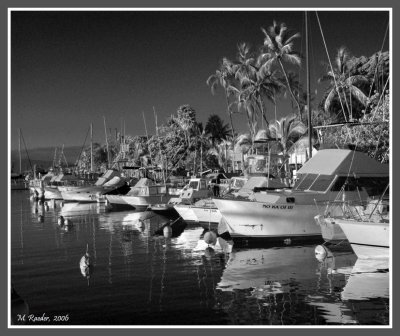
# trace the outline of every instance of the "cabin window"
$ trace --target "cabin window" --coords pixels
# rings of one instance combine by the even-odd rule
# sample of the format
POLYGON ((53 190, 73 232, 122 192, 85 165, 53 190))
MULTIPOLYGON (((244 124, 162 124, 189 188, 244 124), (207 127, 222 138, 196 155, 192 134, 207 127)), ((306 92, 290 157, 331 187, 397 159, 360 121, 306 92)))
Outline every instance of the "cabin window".
POLYGON ((358 186, 358 189, 362 189, 361 188, 357 181, 358 180, 353 177, 339 176, 334 183, 331 189, 331 191, 356 191, 358 186))
POLYGON ((206 183, 206 181, 202 180, 200 182, 201 189, 206 189, 207 188, 206 183))
POLYGON ((308 174, 304 177, 306 178, 301 179, 299 183, 295 187, 296 190, 306 190, 310 188, 310 187, 318 176, 317 174, 308 174))
POLYGON ((190 181, 189 186, 189 188, 198 189, 198 181, 190 181))
POLYGON ((318 177, 309 188, 309 190, 315 191, 322 192, 326 191, 331 184, 335 178, 335 176, 329 175, 322 175, 322 174, 318 176, 318 177))
MULTIPOLYGON (((365 188, 369 196, 377 196, 382 194, 385 190, 385 189, 389 182, 389 177, 359 177, 358 180, 360 185, 365 188)), ((389 189, 387 189, 386 193, 389 193, 389 189)))

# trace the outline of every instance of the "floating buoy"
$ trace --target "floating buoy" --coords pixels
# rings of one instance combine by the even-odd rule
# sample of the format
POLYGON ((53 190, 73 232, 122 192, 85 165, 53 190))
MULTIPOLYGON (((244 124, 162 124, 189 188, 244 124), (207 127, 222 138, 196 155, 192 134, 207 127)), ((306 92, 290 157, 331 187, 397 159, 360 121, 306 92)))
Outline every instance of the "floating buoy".
POLYGON ((88 243, 87 246, 85 254, 81 257, 79 265, 80 265, 81 274, 85 277, 88 277, 90 274, 90 268, 89 270, 90 264, 90 256, 88 252, 88 243))
POLYGON ((328 253, 327 249, 322 245, 317 245, 315 249, 315 254, 316 258, 320 261, 323 261, 326 257, 328 253))
POLYGON ((59 216, 58 221, 58 225, 63 226, 64 224, 64 217, 63 216, 59 216))
POLYGON ((217 236, 215 232, 211 231, 209 231, 205 233, 204 237, 204 241, 208 244, 215 245, 217 240, 217 236))
POLYGON ((165 238, 170 238, 172 235, 172 229, 170 225, 166 225, 163 229, 163 234, 165 238))

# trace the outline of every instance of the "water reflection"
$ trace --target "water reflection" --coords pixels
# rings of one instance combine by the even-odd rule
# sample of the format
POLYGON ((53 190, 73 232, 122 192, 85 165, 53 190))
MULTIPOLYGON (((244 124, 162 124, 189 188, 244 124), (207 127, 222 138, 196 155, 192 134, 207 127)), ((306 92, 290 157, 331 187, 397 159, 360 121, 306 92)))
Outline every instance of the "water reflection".
POLYGON ((256 325, 261 324, 282 325, 372 323, 387 324, 388 307, 388 267, 377 265, 376 270, 365 270, 351 251, 334 251, 321 261, 315 258, 315 245, 297 246, 247 248, 238 248, 220 237, 204 240, 211 228, 173 220, 150 211, 142 212, 126 211, 118 212, 108 211, 100 204, 58 203, 46 205, 13 196, 11 235, 11 268, 12 280, 19 293, 28 303, 32 314, 59 314, 69 311, 73 317, 69 324, 101 325, 105 323, 119 325, 218 325, 239 324, 256 325), (60 214, 72 221, 73 225, 69 231, 57 224, 60 214), (80 261, 87 248, 90 256, 90 267, 81 267, 80 261), (38 214, 43 215, 43 222, 38 221, 38 214), (165 234, 165 227, 172 229, 165 234))

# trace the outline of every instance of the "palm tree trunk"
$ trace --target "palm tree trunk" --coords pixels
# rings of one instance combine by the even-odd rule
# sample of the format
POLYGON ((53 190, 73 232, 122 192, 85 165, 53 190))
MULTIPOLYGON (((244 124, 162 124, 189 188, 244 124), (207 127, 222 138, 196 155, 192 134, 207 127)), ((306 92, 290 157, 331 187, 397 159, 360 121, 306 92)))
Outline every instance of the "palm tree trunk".
POLYGON ((225 91, 225 95, 227 107, 227 111, 230 119, 231 129, 232 135, 232 139, 234 139, 234 129, 233 125, 232 114, 229 107, 228 95, 226 89, 225 91))
POLYGON ((279 62, 281 68, 286 80, 288 87, 288 89, 290 93, 298 108, 299 118, 300 122, 301 120, 301 110, 300 105, 298 101, 294 95, 292 90, 290 86, 289 80, 287 76, 287 74, 280 59, 281 58, 278 58, 278 62, 279 62))

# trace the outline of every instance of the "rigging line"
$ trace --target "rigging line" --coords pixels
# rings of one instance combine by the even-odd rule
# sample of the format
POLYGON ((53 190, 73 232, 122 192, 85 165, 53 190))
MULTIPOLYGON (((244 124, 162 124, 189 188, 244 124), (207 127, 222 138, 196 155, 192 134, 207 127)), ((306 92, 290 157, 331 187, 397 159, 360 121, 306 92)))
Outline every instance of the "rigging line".
POLYGON ((90 127, 89 127, 86 135, 85 140, 80 152, 75 165, 77 166, 80 159, 85 146, 86 142, 90 129, 90 127))
POLYGON ((368 97, 368 98, 370 97, 372 92, 372 88, 376 78, 376 76, 378 69, 379 61, 386 39, 389 27, 389 23, 388 21, 387 25, 383 41, 381 46, 380 53, 378 57, 377 64, 375 68, 375 71, 373 79, 373 83, 371 84, 370 91, 368 97))
POLYGON ((316 15, 318 23, 322 37, 325 49, 329 63, 332 72, 332 76, 335 84, 335 88, 338 93, 339 100, 341 105, 343 114, 346 122, 347 122, 347 119, 344 108, 340 93, 338 89, 338 87, 335 75, 333 68, 328 51, 327 46, 323 32, 321 24, 319 18, 318 13, 316 10, 316 15))
POLYGON ((33 168, 32 163, 29 156, 26 145, 23 134, 22 135, 22 130, 20 130, 20 134, 24 144, 24 146, 28 159, 31 169, 33 172, 33 168))

